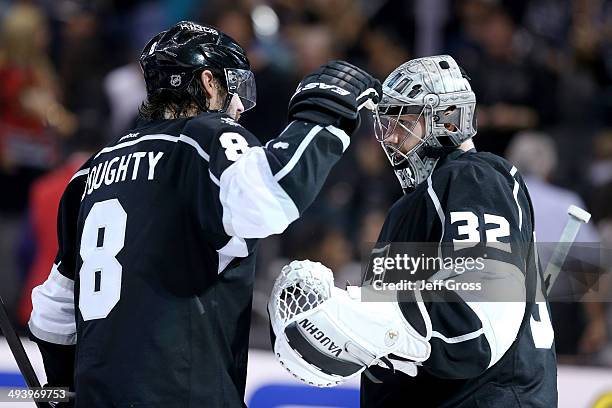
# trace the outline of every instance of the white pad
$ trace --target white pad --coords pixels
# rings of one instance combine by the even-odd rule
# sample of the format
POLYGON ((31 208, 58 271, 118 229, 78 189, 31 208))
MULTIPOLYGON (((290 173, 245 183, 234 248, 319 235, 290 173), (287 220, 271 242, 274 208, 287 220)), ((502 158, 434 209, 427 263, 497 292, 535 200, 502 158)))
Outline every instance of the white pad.
MULTIPOLYGON (((391 354, 416 362, 424 361, 429 357, 430 351, 429 339, 431 335, 430 331, 422 337, 403 317, 396 302, 365 303, 350 297, 346 291, 334 287, 332 271, 318 263, 307 261, 294 261, 289 265, 284 267, 275 283, 268 307, 275 337, 274 351, 281 364, 296 377, 306 383, 317 386, 333 386, 359 374, 371 365, 380 363, 381 359, 391 354)), ((428 316, 424 315, 425 327, 431 328, 428 316)), ((414 366, 406 366, 412 375, 414 366)))

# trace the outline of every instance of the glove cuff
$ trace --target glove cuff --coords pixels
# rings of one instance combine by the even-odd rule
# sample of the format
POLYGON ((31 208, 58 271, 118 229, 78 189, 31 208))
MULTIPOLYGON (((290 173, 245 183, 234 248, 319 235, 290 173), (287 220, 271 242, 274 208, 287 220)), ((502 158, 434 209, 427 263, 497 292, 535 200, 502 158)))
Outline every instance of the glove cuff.
POLYGON ((315 106, 310 109, 297 112, 289 116, 289 121, 300 120, 311 122, 325 127, 331 125, 343 130, 350 135, 358 128, 361 122, 359 114, 356 118, 352 119, 334 116, 324 111, 317 110, 315 106))

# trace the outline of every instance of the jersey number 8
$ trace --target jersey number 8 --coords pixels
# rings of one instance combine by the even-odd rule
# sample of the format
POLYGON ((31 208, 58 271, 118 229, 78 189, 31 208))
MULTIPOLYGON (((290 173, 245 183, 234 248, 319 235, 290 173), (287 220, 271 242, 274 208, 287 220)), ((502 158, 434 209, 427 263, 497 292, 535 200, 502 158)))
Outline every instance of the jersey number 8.
POLYGON ((85 221, 82 233, 80 249, 80 255, 83 261, 79 274, 79 309, 84 321, 106 318, 120 299, 122 274, 122 266, 116 257, 123 247, 125 238, 127 215, 117 198, 95 203, 91 209, 85 221))
POLYGON ((225 153, 228 160, 232 161, 236 161, 243 154, 249 149, 248 143, 244 137, 240 134, 235 132, 227 132, 220 135, 219 139, 221 146, 225 149, 225 153))

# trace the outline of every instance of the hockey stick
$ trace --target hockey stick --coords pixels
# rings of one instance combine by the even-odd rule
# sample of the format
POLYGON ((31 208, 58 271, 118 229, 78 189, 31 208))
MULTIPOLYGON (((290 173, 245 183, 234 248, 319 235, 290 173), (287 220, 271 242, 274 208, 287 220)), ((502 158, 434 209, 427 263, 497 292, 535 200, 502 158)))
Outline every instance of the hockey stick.
POLYGON ((588 223, 591 217, 591 214, 577 206, 571 205, 568 209, 569 218, 563 230, 558 243, 554 250, 550 260, 544 272, 544 280, 547 294, 549 294, 554 283, 558 277, 562 266, 566 258, 570 248, 576 237, 582 225, 588 223))
MULTIPOLYGON (((4 302, 0 296, 0 328, 5 337, 11 351, 15 359, 19 369, 29 389, 42 387, 41 386, 21 341, 14 329, 11 323, 4 302)), ((48 408, 52 405, 38 401, 34 401, 38 408, 48 408)))

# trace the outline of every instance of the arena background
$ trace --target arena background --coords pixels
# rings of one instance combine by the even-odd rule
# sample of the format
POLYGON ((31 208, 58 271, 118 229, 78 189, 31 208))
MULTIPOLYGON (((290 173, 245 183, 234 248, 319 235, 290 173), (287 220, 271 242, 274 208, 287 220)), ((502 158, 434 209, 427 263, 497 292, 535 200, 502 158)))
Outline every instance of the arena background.
MULTIPOLYGON (((383 79, 397 66, 410 58, 441 53, 451 54, 468 73, 478 100, 479 131, 474 140, 478 148, 510 158, 526 176, 536 211, 536 228, 540 242, 557 240, 568 204, 577 204, 593 213, 593 222, 582 230, 577 240, 612 246, 612 74, 612 2, 608 0, 360 0, 246 0, 84 1, 64 0, 0 1, 0 287, 0 292, 22 334, 31 309, 30 290, 46 278, 55 254, 55 218, 60 195, 69 178, 88 155, 131 127, 145 93, 137 58, 142 47, 151 36, 183 18, 215 25, 236 39, 248 52, 257 81, 258 101, 256 108, 243 116, 242 123, 265 143, 286 126, 286 104, 301 77, 329 59, 345 58, 383 79)), ((251 340, 252 349, 246 402, 252 407, 357 407, 356 382, 346 387, 326 390, 305 387, 295 382, 270 358, 266 306, 272 281, 283 264, 294 258, 309 258, 323 262, 335 272, 337 282, 359 282, 360 244, 375 241, 387 209, 402 193, 371 131, 371 125, 366 120, 344 159, 334 168, 321 194, 303 218, 281 236, 264 240, 259 255, 251 340)), ((612 407, 612 354, 610 302, 552 304, 558 356, 562 366, 559 372, 560 407, 612 407)), ((0 338, 0 388, 23 384, 4 342, 0 338)), ((28 342, 28 350, 41 375, 39 354, 28 342)))

